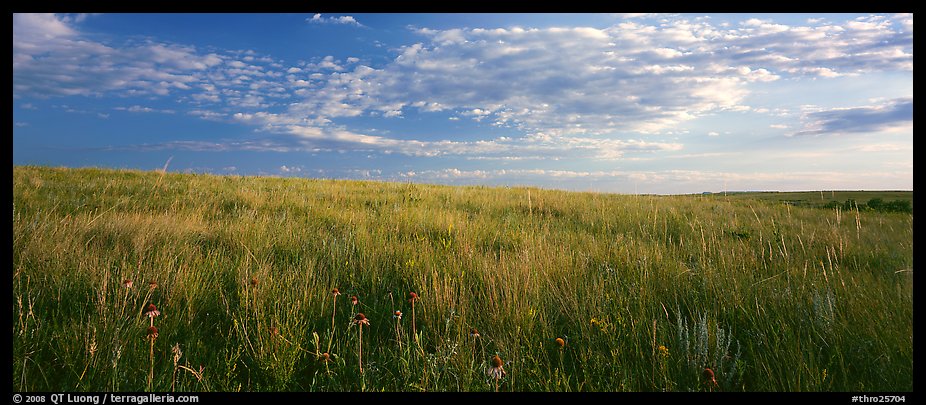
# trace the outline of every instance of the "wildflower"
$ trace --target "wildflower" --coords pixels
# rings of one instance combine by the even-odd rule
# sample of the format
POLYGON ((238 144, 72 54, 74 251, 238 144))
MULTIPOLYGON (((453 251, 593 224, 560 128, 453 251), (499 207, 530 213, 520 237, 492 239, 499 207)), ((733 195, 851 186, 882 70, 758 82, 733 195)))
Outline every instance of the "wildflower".
POLYGON ((330 361, 330 357, 329 353, 325 352, 326 353, 321 353, 319 356, 319 361, 326 363, 330 361))
POLYGON ((354 317, 353 323, 359 325, 360 327, 358 339, 358 361, 359 367, 361 374, 363 373, 362 360, 362 337, 363 325, 370 325, 368 320, 363 313, 359 313, 354 317))
POLYGON ((145 309, 144 315, 148 316, 150 318, 156 317, 160 315, 161 313, 153 303, 149 303, 147 307, 145 309))
POLYGON ((712 388, 719 386, 715 378, 715 375, 712 369, 705 367, 702 373, 702 383, 707 385, 712 388))
POLYGON ((357 296, 356 295, 352 295, 350 299, 353 306, 356 306, 359 302, 359 300, 357 296))
POLYGON ((419 299, 418 295, 414 292, 410 292, 409 295, 409 302, 412 303, 419 300, 419 299))
POLYGON ((124 288, 131 289, 133 285, 133 281, 129 279, 125 279, 122 281, 122 285, 124 288))
POLYGON ((149 289, 153 289, 152 290, 158 287, 158 283, 154 280, 153 279, 148 282, 149 289))
POLYGON ((657 348, 657 351, 660 356, 666 358, 669 356, 669 349, 663 345, 659 345, 657 348))
POLYGON ((558 337, 555 339, 555 343, 561 348, 565 346, 565 340, 562 338, 558 337))
POLYGON ((476 328, 472 328, 470 332, 470 336, 474 338, 478 338, 481 336, 479 332, 476 328))
POLYGON ((334 296, 338 296, 341 295, 341 294, 338 288, 334 288, 332 291, 332 293, 334 296))
POLYGON ((398 310, 397 309, 394 313, 393 318, 398 319, 396 320, 401 320, 402 316, 402 312, 398 310))
POLYGON ((368 325, 369 327, 369 320, 367 319, 363 313, 358 313, 355 317, 353 321, 354 324, 363 325, 368 325))
POLYGON ((157 338, 158 336, 158 331, 157 327, 153 326, 149 326, 147 329, 147 334, 148 338, 152 339, 152 340, 157 338))
POLYGON ((491 360, 491 367, 487 371, 488 375, 496 380, 500 379, 506 375, 506 373, 503 367, 504 363, 502 359, 498 355, 494 355, 491 360))

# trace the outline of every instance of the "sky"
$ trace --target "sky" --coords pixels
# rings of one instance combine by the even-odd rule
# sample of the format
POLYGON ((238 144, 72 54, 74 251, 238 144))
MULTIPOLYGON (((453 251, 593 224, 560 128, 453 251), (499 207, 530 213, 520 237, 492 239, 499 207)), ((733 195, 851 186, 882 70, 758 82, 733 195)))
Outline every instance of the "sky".
POLYGON ((326 14, 314 13, 140 14, 13 14, 13 164, 155 170, 167 167, 168 172, 369 180, 459 185, 518 186, 628 194, 681 194, 724 191, 913 190, 913 15, 909 14, 326 14))

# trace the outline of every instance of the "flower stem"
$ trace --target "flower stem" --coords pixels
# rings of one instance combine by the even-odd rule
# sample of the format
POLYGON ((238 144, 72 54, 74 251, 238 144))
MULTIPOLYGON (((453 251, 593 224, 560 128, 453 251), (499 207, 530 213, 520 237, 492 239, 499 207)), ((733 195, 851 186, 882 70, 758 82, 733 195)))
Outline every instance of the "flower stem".
MULTIPOLYGON (((150 353, 149 357, 150 361, 150 366, 148 380, 148 392, 152 391, 153 379, 154 357, 154 344, 155 338, 152 337, 150 340, 150 353)), ((153 323, 153 317, 152 319, 152 325, 153 323)))
POLYGON ((336 301, 337 295, 333 295, 333 303, 332 322, 331 331, 329 335, 329 340, 328 347, 326 352, 330 353, 333 337, 335 326, 336 303, 336 301))

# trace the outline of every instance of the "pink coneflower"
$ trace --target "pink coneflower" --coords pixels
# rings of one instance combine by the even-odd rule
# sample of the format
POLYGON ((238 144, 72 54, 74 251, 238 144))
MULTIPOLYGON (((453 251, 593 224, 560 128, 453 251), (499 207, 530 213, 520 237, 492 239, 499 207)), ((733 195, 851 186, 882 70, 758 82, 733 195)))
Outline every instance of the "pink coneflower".
POLYGON ((561 348, 565 346, 565 340, 562 338, 558 337, 555 339, 555 343, 561 348))
POLYGON ((402 316, 402 312, 398 310, 394 311, 393 317, 398 320, 401 320, 402 316))
POLYGON ((414 292, 410 292, 409 295, 409 302, 412 303, 413 303, 419 300, 419 299, 418 295, 414 292))
POLYGON ((341 294, 338 288, 335 288, 331 291, 334 296, 338 296, 341 295, 341 294))
POLYGON ((474 338, 478 338, 482 336, 480 334, 479 332, 476 328, 472 328, 469 335, 474 338))
POLYGON ((131 289, 133 285, 133 281, 129 279, 125 279, 122 281, 122 285, 124 288, 131 289))
POLYGON ((353 321, 354 324, 361 324, 370 326, 369 325, 369 320, 365 316, 363 313, 358 313, 355 317, 353 321))
POLYGON ((156 339, 158 336, 158 328, 154 326, 149 326, 147 329, 147 334, 148 338, 152 339, 156 339))
POLYGON ((498 381, 507 374, 503 368, 504 362, 498 355, 494 355, 491 360, 491 367, 487 371, 488 376, 493 378, 495 381, 495 391, 498 392, 498 381))
POLYGON ((152 280, 154 279, 150 280, 148 284, 149 288, 150 289, 154 289, 158 287, 158 283, 154 280, 152 280))
POLYGON ((319 361, 326 363, 330 361, 330 357, 329 353, 325 352, 326 353, 321 353, 319 356, 319 361))
POLYGON ((357 296, 356 295, 352 295, 350 298, 352 305, 355 306, 358 304, 359 304, 359 300, 357 296))
POLYGON ((144 315, 149 317, 150 318, 156 317, 160 315, 161 313, 153 303, 149 303, 147 307, 145 309, 144 315))
POLYGON ((369 325, 369 321, 363 313, 358 313, 352 322, 360 327, 358 341, 358 357, 359 367, 361 374, 363 373, 362 360, 362 337, 363 325, 369 325))

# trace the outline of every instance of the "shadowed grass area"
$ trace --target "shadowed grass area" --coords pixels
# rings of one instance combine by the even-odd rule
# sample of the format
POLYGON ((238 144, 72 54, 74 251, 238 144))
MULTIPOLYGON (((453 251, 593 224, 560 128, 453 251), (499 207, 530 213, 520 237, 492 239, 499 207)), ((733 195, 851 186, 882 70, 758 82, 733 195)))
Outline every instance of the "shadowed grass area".
POLYGON ((913 391, 913 214, 786 206, 774 201, 712 196, 630 196, 519 188, 456 187, 390 183, 200 175, 151 172, 13 166, 13 391, 146 391, 152 366, 154 391, 493 391, 556 391, 913 391), (151 302, 163 313, 152 321, 158 329, 152 364, 147 329, 151 321, 141 310, 151 302), (504 362, 505 375, 497 380, 487 374, 496 353, 504 362), (352 320, 359 311, 370 320, 361 337, 352 320), (419 295, 414 312, 416 336, 412 332, 411 291, 419 295), (704 367, 712 368, 716 382, 705 380, 704 367), (331 292, 336 286, 343 294, 335 300, 331 292))

